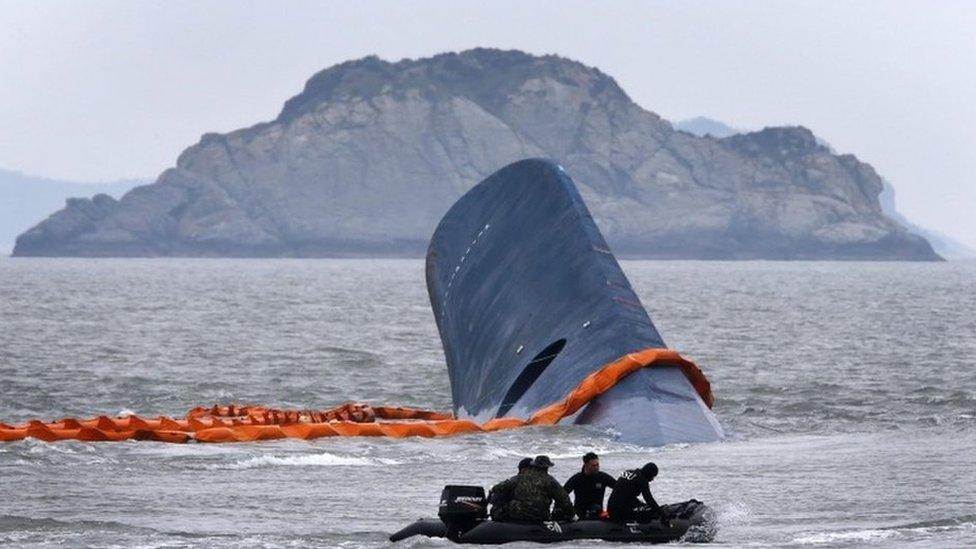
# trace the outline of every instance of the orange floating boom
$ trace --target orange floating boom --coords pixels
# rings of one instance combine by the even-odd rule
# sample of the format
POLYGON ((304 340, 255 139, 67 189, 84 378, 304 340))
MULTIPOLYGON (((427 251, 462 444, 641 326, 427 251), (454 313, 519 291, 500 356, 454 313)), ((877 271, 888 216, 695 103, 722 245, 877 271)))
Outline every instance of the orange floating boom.
POLYGON ((439 437, 478 432, 488 432, 537 425, 552 425, 573 414, 637 369, 658 366, 678 366, 707 405, 712 407, 713 399, 709 383, 697 366, 672 350, 655 348, 628 354, 584 378, 565 398, 536 411, 528 418, 502 417, 479 423, 440 412, 388 406, 373 407, 358 403, 347 403, 328 410, 286 410, 255 406, 232 405, 193 408, 183 419, 160 417, 152 419, 135 416, 112 418, 105 416, 81 420, 73 418, 47 423, 35 420, 14 427, 0 422, 0 441, 5 442, 22 440, 29 437, 49 442, 64 440, 103 441, 146 440, 175 443, 183 443, 193 440, 200 442, 249 442, 287 438, 310 439, 335 436, 420 437, 439 437))

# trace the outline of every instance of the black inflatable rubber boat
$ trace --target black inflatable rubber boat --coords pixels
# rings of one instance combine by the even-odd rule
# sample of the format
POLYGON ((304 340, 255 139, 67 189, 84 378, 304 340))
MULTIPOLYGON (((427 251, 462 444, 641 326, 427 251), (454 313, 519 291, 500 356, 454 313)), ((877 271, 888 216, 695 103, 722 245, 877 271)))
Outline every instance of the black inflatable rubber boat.
POLYGON ((487 519, 484 491, 481 487, 459 486, 446 486, 442 494, 438 519, 421 519, 390 536, 390 541, 396 542, 413 536, 444 537, 458 543, 497 544, 519 541, 546 543, 585 539, 595 539, 618 542, 665 543, 679 540, 691 542, 708 542, 714 538, 715 529, 712 510, 701 502, 694 500, 662 506, 671 518, 671 526, 666 526, 657 520, 646 523, 621 524, 606 520, 582 520, 569 522, 553 521, 538 523, 497 522, 487 519))

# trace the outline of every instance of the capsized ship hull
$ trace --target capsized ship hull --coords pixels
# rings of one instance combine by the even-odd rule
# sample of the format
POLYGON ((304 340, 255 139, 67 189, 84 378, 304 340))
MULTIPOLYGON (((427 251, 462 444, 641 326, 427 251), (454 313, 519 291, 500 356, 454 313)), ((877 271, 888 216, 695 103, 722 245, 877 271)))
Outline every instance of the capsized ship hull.
MULTIPOLYGON (((509 165, 484 180, 459 199, 442 220, 431 239, 426 266, 428 290, 446 356, 456 416, 481 420, 509 416, 523 417, 562 398, 591 373, 629 353, 650 348, 665 348, 664 342, 607 245, 568 174, 559 166, 547 160, 529 159, 509 165)), ((677 366, 657 365, 633 373, 577 413, 572 421, 612 428, 626 441, 647 445, 718 440, 722 435, 721 427, 700 394, 677 366)))

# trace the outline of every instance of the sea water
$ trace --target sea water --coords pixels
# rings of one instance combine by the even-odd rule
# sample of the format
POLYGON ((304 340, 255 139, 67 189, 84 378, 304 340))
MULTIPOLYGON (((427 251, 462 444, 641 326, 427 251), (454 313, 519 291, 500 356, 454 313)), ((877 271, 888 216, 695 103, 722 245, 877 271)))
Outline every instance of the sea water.
MULTIPOLYGON (((433 439, 336 438, 214 445, 143 442, 103 443, 26 441, 0 444, 0 545, 118 547, 384 547, 389 534, 421 516, 435 516, 441 486, 450 483, 490 485, 512 474, 520 457, 546 453, 555 459, 554 476, 564 480, 579 469, 583 452, 596 451, 610 474, 655 460, 662 472, 651 486, 659 502, 701 499, 718 511, 717 544, 732 547, 976 546, 976 263, 686 262, 624 261, 624 269, 667 343, 698 363, 711 380, 726 441, 648 449, 618 442, 612 432, 580 426, 561 426, 433 439)), ((125 413, 181 415, 192 406, 234 402, 322 409, 349 400, 451 410, 449 383, 418 260, 23 259, 0 259, 0 422, 125 413)), ((447 547, 448 541, 414 538, 399 547, 447 547)))

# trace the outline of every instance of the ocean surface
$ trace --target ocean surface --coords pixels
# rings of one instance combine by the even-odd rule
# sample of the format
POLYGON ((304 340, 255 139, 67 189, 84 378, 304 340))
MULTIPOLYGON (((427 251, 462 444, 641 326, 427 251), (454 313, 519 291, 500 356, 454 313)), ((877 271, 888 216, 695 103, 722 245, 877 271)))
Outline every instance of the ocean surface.
MULTIPOLYGON (((519 458, 548 452, 557 464, 552 473, 562 480, 578 470, 582 453, 595 450, 611 475, 653 459, 662 470, 652 487, 659 502, 701 499, 717 510, 719 529, 714 545, 729 547, 976 547, 976 263, 629 262, 622 265, 667 343, 697 362, 713 382, 717 415, 729 437, 720 443, 644 448, 617 442, 611 433, 587 427, 561 426, 431 440, 329 439, 221 445, 146 443, 22 442, 0 444, 0 546, 171 547, 388 547, 387 535, 421 516, 435 516, 440 488, 447 483, 491 484, 511 475, 519 458)), ((0 259, 0 422, 106 414, 181 415, 193 406, 232 402, 321 409, 349 400, 451 410, 448 380, 419 260, 4 259, 0 259)), ((416 538, 395 547, 449 547, 448 541, 416 538)))

